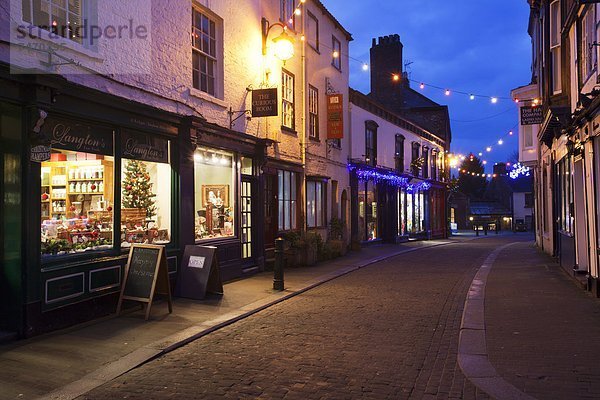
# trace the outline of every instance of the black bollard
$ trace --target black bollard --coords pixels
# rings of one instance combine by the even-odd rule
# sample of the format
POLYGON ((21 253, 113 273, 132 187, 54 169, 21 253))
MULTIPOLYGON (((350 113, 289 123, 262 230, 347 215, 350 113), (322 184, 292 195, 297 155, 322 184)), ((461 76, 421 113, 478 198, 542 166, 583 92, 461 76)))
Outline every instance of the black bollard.
POLYGON ((283 266, 284 262, 284 239, 278 237, 275 241, 275 261, 274 270, 273 289, 279 291, 284 291, 284 270, 283 266))

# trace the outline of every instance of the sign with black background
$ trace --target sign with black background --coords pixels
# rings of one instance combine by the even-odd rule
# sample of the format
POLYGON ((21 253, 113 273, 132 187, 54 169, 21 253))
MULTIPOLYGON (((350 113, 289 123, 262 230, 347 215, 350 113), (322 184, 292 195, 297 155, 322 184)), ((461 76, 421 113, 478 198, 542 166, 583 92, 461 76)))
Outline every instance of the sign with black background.
POLYGON ((278 88, 269 88, 267 89, 257 89, 252 91, 252 117, 263 117, 278 116, 278 88))
POLYGON ((126 131, 127 132, 123 132, 121 141, 123 158, 126 158, 150 162, 169 163, 169 141, 160 137, 153 136, 126 131))
POLYGON ((129 266, 128 273, 123 294, 125 296, 136 298, 147 299, 151 299, 151 293, 158 264, 160 260, 160 249, 156 248, 151 248, 133 247, 129 266))
POLYGON ((66 150, 88 153, 107 155, 114 155, 113 136, 113 130, 108 127, 100 125, 93 125, 72 120, 53 117, 48 116, 45 121, 40 133, 49 139, 51 147, 66 150))
POLYGON ((175 292, 176 296, 200 300, 205 298, 206 293, 219 294, 223 294, 223 287, 218 265, 215 246, 200 246, 186 245, 182 260, 182 268, 175 292))
POLYGON ((542 108, 538 106, 536 107, 530 106, 520 107, 521 117, 521 125, 534 125, 543 123, 543 119, 542 108))
POLYGON ((168 267, 166 259, 165 247, 160 245, 132 244, 130 250, 123 284, 117 307, 117 314, 120 314, 123 300, 131 300, 146 303, 146 321, 149 317, 152 303, 155 294, 167 295, 169 313, 172 313, 172 303, 169 279, 168 274, 168 267))

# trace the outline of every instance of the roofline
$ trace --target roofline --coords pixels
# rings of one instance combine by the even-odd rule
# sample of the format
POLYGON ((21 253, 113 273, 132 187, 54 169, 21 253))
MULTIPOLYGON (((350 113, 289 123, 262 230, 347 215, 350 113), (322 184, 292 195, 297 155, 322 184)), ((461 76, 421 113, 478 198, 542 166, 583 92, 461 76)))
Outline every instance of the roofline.
POLYGON ((353 39, 352 34, 345 29, 342 25, 333 15, 323 4, 320 0, 314 0, 314 4, 321 9, 321 11, 333 21, 337 28, 341 30, 344 34, 345 35, 347 40, 350 41, 354 40, 353 39))
MULTIPOLYGON (((360 98, 383 111, 392 115, 407 124, 407 126, 412 126, 417 130, 422 131, 420 133, 414 132, 413 133, 423 136, 423 134, 429 135, 434 138, 440 142, 436 143, 434 140, 430 140, 431 141, 445 148, 446 145, 449 145, 449 142, 432 133, 428 130, 411 121, 410 121, 394 112, 389 109, 361 92, 350 87, 349 92, 350 96, 349 101, 356 105, 360 107, 361 106, 353 101, 353 96, 360 98)), ((423 139, 429 140, 425 136, 423 139)), ((387 121, 392 123, 392 121, 387 121)))

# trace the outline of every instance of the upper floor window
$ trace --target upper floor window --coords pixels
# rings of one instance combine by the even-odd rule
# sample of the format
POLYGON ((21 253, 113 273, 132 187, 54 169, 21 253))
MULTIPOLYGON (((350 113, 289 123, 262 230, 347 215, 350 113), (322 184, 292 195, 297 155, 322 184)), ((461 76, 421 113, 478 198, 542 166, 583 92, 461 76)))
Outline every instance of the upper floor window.
POLYGON ((332 36, 332 64, 336 69, 341 70, 341 42, 334 36, 332 36))
POLYGON ((423 153, 422 157, 423 157, 422 171, 422 175, 425 179, 429 177, 429 149, 426 147, 423 148, 423 153))
POLYGON ((217 92, 217 71, 218 67, 217 48, 217 21, 206 13, 193 7, 192 34, 193 87, 212 96, 216 96, 217 92))
POLYGON ((82 23, 84 17, 82 7, 82 0, 22 0, 22 12, 24 21, 50 32, 57 36, 63 37, 78 43, 83 43, 85 32, 82 23))
POLYGON ((319 51, 319 23, 316 17, 311 13, 307 10, 307 42, 314 50, 319 51))
POLYGON ((285 70, 282 69, 282 126, 294 130, 295 128, 295 124, 294 101, 295 96, 294 87, 294 75, 285 70))
POLYGON ((579 56, 580 84, 583 84, 588 78, 596 67, 597 62, 596 49, 593 44, 596 40, 595 12, 595 8, 592 6, 582 18, 580 23, 579 30, 580 37, 579 38, 579 56))
POLYGON ((412 168, 412 172, 414 176, 419 176, 419 172, 420 170, 416 165, 417 161, 420 157, 420 144, 416 142, 412 142, 412 155, 411 160, 412 168))
POLYGON ((280 21, 287 25, 290 29, 295 29, 295 11, 296 7, 295 0, 280 0, 280 21))
POLYGON ((550 40, 551 60, 552 82, 553 94, 560 93, 562 89, 561 74, 561 23, 560 0, 555 0, 550 5, 550 40))
POLYGON ((404 171, 404 144, 405 140, 404 136, 400 134, 395 134, 395 168, 396 172, 401 173, 404 171))
POLYGON ((378 125, 373 121, 366 121, 365 126, 365 160, 366 164, 373 166, 377 166, 377 131, 378 125))
POLYGON ((309 137, 313 139, 319 139, 319 123, 318 108, 319 110, 318 101, 318 91, 314 86, 309 85, 309 137))

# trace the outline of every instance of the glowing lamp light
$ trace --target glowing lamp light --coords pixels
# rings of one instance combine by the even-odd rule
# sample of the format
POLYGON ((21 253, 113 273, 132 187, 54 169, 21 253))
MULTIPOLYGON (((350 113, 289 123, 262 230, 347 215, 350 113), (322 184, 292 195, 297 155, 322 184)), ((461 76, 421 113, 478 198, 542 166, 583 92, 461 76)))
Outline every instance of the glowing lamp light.
POLYGON ((397 74, 393 74, 392 78, 394 82, 395 80, 396 82, 400 80, 400 76, 397 74))
POLYGON ((496 104, 498 102, 498 98, 496 97, 491 97, 491 99, 490 99, 492 104, 496 104))
POLYGON ((512 130, 510 132, 509 130, 509 135, 512 136, 514 134, 512 130))
POLYGON ((424 89, 425 88, 425 84, 424 83, 420 83, 420 87, 419 85, 420 89, 424 89))
POLYGON ((498 144, 501 145, 504 143, 502 139, 500 139, 499 141, 498 139, 498 144))
POLYGON ((286 61, 290 59, 294 56, 294 42, 292 37, 284 30, 279 36, 273 39, 274 45, 274 55, 282 61, 286 61))
POLYGON ((492 147, 487 147, 486 150, 487 152, 491 152, 492 151, 492 147))
POLYGON ((480 152, 478 154, 479 157, 483 156, 483 154, 484 153, 480 152))
POLYGON ((471 94, 470 93, 469 99, 471 100, 475 100, 475 95, 471 94))
POLYGON ((295 11, 295 15, 298 16, 302 15, 301 14, 301 11, 298 7, 295 11))
POLYGON ((263 17, 261 21, 262 39, 262 52, 263 56, 267 56, 267 39, 271 29, 276 26, 281 27, 282 31, 280 35, 273 39, 274 46, 273 47, 273 52, 276 58, 284 62, 288 60, 294 56, 294 39, 287 32, 287 27, 283 24, 279 22, 272 24, 265 18, 263 17))
POLYGON ((448 89, 445 90, 445 95, 448 96, 451 94, 450 90, 448 89))
POLYGON ((336 50, 335 52, 334 50, 332 54, 333 58, 339 58, 340 55, 338 51, 336 50))
POLYGON ((483 165, 487 165, 487 161, 484 160, 482 163, 483 165))
POLYGON ((196 152, 195 154, 194 152, 194 161, 197 162, 203 162, 204 160, 204 158, 201 153, 196 152))
POLYGON ((362 66, 362 70, 364 71, 368 71, 369 69, 369 65, 366 63, 365 62, 362 66))
POLYGON ((509 173, 510 178, 515 179, 516 179, 522 176, 528 177, 531 176, 531 172, 530 168, 520 163, 515 163, 512 167, 510 172, 509 173))

